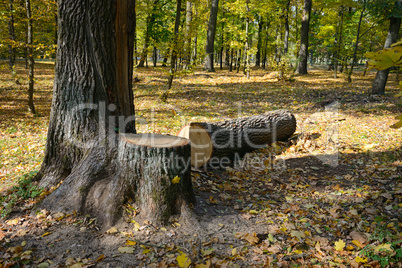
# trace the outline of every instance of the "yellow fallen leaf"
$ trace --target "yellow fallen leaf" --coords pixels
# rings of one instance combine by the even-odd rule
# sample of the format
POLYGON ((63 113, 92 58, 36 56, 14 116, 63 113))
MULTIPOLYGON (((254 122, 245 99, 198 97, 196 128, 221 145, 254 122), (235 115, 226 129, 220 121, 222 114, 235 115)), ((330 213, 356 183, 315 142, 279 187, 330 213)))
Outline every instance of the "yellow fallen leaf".
POLYGON ((335 241, 335 250, 340 251, 342 251, 344 248, 346 244, 345 243, 343 240, 339 239, 336 243, 335 241))
POLYGON ((107 234, 115 234, 119 232, 117 228, 115 227, 113 227, 106 231, 107 234))
POLYGON ((126 254, 130 254, 134 253, 134 247, 119 247, 118 250, 120 253, 126 254))
POLYGON ((359 256, 358 255, 355 259, 356 262, 359 263, 366 263, 367 262, 367 258, 363 258, 359 256))
POLYGON ((374 252, 377 253, 385 251, 393 251, 392 247, 391 249, 391 244, 381 244, 375 247, 374 248, 374 252))
POLYGON ((41 237, 43 237, 47 236, 51 234, 51 232, 47 232, 41 235, 41 237))
POLYGON ((105 255, 104 254, 100 255, 97 259, 96 262, 101 262, 105 257, 105 255))
POLYGON ((357 247, 361 248, 365 247, 359 242, 361 241, 356 240, 352 240, 352 244, 356 245, 357 247))
POLYGON ((129 246, 133 246, 137 244, 135 241, 127 240, 126 245, 129 246))
POLYGON ((173 184, 178 184, 179 183, 181 178, 179 176, 175 176, 172 181, 173 184))
POLYGON ((234 256, 238 254, 237 249, 238 248, 233 248, 231 253, 233 257, 234 256))
POLYGON ((190 266, 191 262, 191 261, 187 256, 185 253, 183 253, 176 258, 176 259, 178 263, 179 266, 183 268, 186 268, 190 266))

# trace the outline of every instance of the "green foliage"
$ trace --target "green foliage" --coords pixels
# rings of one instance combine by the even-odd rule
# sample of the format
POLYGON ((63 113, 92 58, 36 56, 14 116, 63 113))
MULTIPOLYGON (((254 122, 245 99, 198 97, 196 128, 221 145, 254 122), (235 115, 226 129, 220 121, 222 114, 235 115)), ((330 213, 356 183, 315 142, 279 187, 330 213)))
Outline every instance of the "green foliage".
POLYGON ((43 190, 37 186, 32 182, 33 177, 37 174, 37 171, 32 171, 22 176, 18 181, 17 185, 11 188, 5 196, 0 196, 0 211, 1 209, 0 217, 4 218, 9 215, 17 204, 25 201, 39 197, 43 190))
POLYGON ((376 219, 376 228, 373 233, 370 237, 370 241, 375 242, 379 242, 382 244, 373 243, 364 247, 358 255, 364 256, 380 263, 381 266, 384 267, 394 263, 402 261, 402 248, 400 247, 402 240, 396 240, 399 238, 398 233, 399 230, 398 225, 395 225, 395 229, 397 234, 392 233, 386 226, 382 220, 381 216, 376 219))
MULTIPOLYGON (((391 45, 391 48, 387 48, 376 52, 368 52, 365 56, 369 59, 368 64, 369 62, 369 70, 371 69, 384 70, 393 67, 402 68, 402 41, 400 41, 391 45)), ((391 128, 402 128, 402 115, 395 118, 399 121, 391 126, 391 128)), ((394 97, 398 98, 402 97, 402 90, 394 97)), ((399 87, 402 89, 402 83, 400 81, 399 87)))

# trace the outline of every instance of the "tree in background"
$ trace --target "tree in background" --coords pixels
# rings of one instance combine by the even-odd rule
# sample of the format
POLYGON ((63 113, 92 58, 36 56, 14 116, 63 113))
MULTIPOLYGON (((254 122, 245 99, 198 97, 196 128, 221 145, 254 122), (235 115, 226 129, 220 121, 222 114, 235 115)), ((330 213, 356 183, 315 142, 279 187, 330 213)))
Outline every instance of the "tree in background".
MULTIPOLYGON (((397 0, 395 3, 395 8, 394 12, 390 15, 389 22, 389 28, 387 37, 384 45, 384 49, 390 47, 393 42, 394 44, 397 40, 400 27, 401 23, 402 9, 402 0, 397 0)), ((381 95, 385 94, 385 87, 388 77, 389 72, 390 68, 378 71, 373 82, 373 87, 372 85, 371 93, 375 95, 381 95)))
POLYGON ((205 65, 205 69, 210 72, 214 72, 215 71, 214 66, 214 45, 216 29, 217 16, 218 14, 219 0, 212 0, 208 25, 207 37, 206 50, 205 65))
POLYGON ((27 51, 28 55, 29 77, 28 99, 28 105, 29 109, 32 114, 35 114, 35 110, 33 98, 34 88, 34 61, 33 40, 33 20, 31 12, 31 4, 30 0, 25 0, 27 16, 28 23, 27 24, 27 51))
POLYGON ((309 34, 309 30, 310 18, 312 6, 312 0, 304 0, 304 5, 302 22, 300 34, 301 36, 300 44, 299 57, 299 62, 297 68, 297 73, 302 74, 307 74, 307 60, 308 56, 309 34))

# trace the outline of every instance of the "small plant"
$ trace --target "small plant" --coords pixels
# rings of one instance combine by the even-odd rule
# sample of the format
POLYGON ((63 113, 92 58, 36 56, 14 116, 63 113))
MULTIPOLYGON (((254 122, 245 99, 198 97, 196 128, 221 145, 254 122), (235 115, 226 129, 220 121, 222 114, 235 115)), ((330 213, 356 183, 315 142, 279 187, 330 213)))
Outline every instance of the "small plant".
POLYGON ((9 190, 6 196, 0 196, 0 211, 1 209, 0 217, 4 218, 9 215, 17 204, 23 202, 27 200, 34 199, 41 195, 43 190, 37 186, 32 182, 32 178, 36 175, 37 171, 34 171, 24 175, 18 180, 18 184, 9 190))
MULTIPOLYGON (((393 234, 387 227, 387 225, 383 222, 381 217, 377 217, 375 220, 377 224, 373 234, 370 237, 371 244, 364 247, 359 254, 366 257, 378 262, 383 267, 390 265, 394 263, 402 261, 402 247, 401 249, 402 240, 391 241, 398 238, 398 235, 393 234)), ((397 225, 394 227, 398 229, 397 225)))

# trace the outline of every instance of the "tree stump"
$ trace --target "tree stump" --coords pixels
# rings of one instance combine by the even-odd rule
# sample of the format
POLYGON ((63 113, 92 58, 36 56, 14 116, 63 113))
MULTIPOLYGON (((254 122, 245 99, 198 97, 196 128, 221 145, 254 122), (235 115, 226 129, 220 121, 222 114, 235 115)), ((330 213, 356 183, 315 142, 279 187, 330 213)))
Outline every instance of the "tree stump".
POLYGON ((157 223, 166 222, 170 216, 181 212, 182 207, 195 202, 191 181, 191 168, 190 161, 191 153, 190 140, 169 135, 151 134, 121 134, 121 141, 119 145, 118 156, 118 160, 122 168, 122 176, 130 179, 135 189, 135 203, 139 207, 141 218, 145 218, 157 223))
POLYGON ((169 135, 149 134, 121 134, 115 137, 118 144, 105 141, 106 145, 90 147, 79 164, 65 179, 57 189, 44 199, 40 207, 54 212, 59 211, 70 213, 74 211, 91 215, 97 218, 103 229, 112 226, 122 217, 122 207, 131 198, 141 213, 137 216, 142 220, 148 220, 157 225, 164 225, 171 215, 179 214, 186 220, 191 220, 192 214, 188 204, 195 202, 191 181, 191 168, 190 161, 191 153, 190 140, 183 138, 169 135))
POLYGON ((222 167, 226 165, 232 165, 234 160, 239 159, 249 152, 262 147, 267 144, 288 139, 296 131, 296 120, 293 114, 285 110, 277 110, 258 115, 219 122, 195 122, 183 127, 178 136, 185 137, 191 140, 191 162, 193 167, 200 167, 208 163, 222 167))

